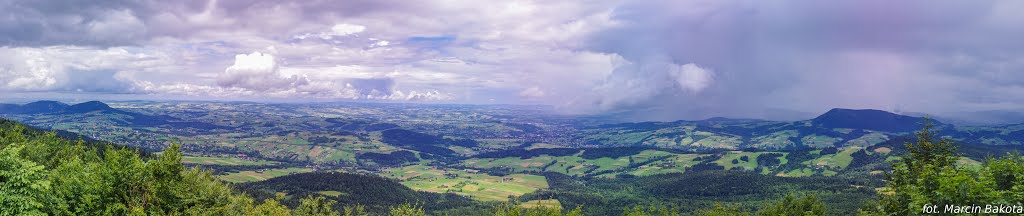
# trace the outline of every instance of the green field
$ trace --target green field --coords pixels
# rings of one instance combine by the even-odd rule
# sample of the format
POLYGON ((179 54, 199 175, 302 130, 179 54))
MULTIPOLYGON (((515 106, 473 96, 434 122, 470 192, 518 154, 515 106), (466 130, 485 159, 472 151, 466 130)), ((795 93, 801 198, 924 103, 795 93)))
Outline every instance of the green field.
POLYGON ((335 191, 319 191, 316 193, 322 194, 328 196, 336 197, 340 196, 344 194, 343 192, 335 191))
POLYGON ((815 148, 826 148, 834 146, 834 142, 835 143, 841 139, 832 137, 816 135, 810 135, 802 137, 801 140, 804 144, 804 145, 815 148))
POLYGON ((844 169, 851 163, 853 159, 852 154, 863 149, 862 147, 850 146, 852 147, 847 147, 840 151, 835 154, 823 155, 816 159, 806 162, 810 165, 818 166, 823 167, 827 167, 833 170, 840 170, 844 169))
POLYGON ((242 166, 259 165, 270 165, 278 163, 276 162, 264 160, 248 160, 227 156, 218 156, 214 157, 204 156, 182 156, 182 162, 186 164, 216 165, 242 166))
POLYGON ((465 160, 463 164, 467 166, 481 168, 504 168, 516 171, 551 172, 556 172, 569 175, 580 176, 598 172, 609 171, 623 171, 633 163, 638 163, 645 162, 655 157, 661 157, 668 156, 669 158, 659 161, 653 162, 670 161, 680 155, 662 151, 651 150, 647 150, 634 155, 615 158, 609 158, 585 159, 577 155, 567 156, 554 156, 544 155, 526 159, 522 159, 517 157, 497 158, 481 158, 465 160))
POLYGON ((560 209, 561 207, 561 203, 556 199, 549 199, 545 200, 533 200, 519 204, 523 207, 526 208, 534 208, 538 207, 555 208, 560 209))
POLYGON ((685 172, 685 168, 695 165, 700 162, 693 160, 702 155, 694 154, 680 154, 669 158, 638 167, 635 169, 628 172, 630 175, 643 176, 660 174, 671 173, 680 173, 685 172))
POLYGON ((505 201, 510 196, 518 196, 541 189, 549 188, 546 179, 542 176, 523 174, 515 174, 504 176, 492 176, 470 170, 443 169, 422 165, 413 165, 404 167, 389 169, 385 177, 399 179, 402 184, 416 190, 442 193, 450 192, 470 197, 477 200, 488 201, 505 201))
POLYGON ((207 145, 238 148, 256 152, 270 160, 285 161, 294 161, 318 163, 355 162, 355 156, 360 153, 370 152, 383 153, 394 151, 398 148, 379 142, 379 133, 370 133, 364 140, 356 136, 329 135, 301 132, 285 135, 272 135, 260 137, 238 138, 232 138, 241 134, 202 135, 185 139, 189 143, 201 143, 207 145), (322 138, 333 139, 333 141, 315 143, 308 141, 318 137, 322 138))
POLYGON ((695 154, 677 154, 663 151, 651 150, 646 150, 634 155, 612 158, 584 159, 578 155, 566 156, 554 156, 544 155, 526 159, 516 157, 498 158, 480 158, 464 160, 463 165, 484 169, 491 168, 502 168, 509 169, 519 172, 556 172, 576 176, 581 176, 598 173, 604 173, 596 176, 607 177, 613 177, 618 174, 627 173, 640 176, 678 172, 684 172, 685 168, 697 164, 692 160, 701 155, 695 154), (660 159, 652 161, 652 159, 660 159))
POLYGON ((803 168, 799 169, 791 170, 790 171, 777 174, 777 176, 790 177, 803 177, 810 176, 814 174, 814 170, 813 170, 809 168, 803 168))
POLYGON ((276 177, 297 173, 311 172, 312 170, 308 168, 302 168, 292 167, 294 168, 275 169, 257 170, 234 172, 218 176, 222 180, 229 182, 237 183, 248 182, 260 181, 276 177))
POLYGON ((977 161, 967 157, 960 157, 957 161, 957 163, 964 165, 967 167, 969 167, 976 168, 981 166, 982 164, 982 162, 977 161))
POLYGON ((748 152, 732 151, 727 153, 720 159, 714 162, 722 166, 727 170, 733 169, 735 167, 740 167, 746 170, 755 170, 758 165, 756 160, 758 156, 766 152, 748 152), (746 156, 746 160, 742 160, 743 157, 746 156), (738 163, 731 163, 735 160, 738 163))
POLYGON ((535 143, 526 148, 524 149, 528 150, 540 148, 566 148, 562 146, 545 143, 535 143))

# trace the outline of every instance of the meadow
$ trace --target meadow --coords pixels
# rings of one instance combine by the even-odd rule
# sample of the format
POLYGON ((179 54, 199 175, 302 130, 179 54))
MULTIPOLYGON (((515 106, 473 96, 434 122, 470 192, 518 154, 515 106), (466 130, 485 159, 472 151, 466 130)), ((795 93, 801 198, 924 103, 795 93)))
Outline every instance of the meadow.
POLYGON ((502 176, 492 176, 472 170, 464 170, 440 168, 423 165, 412 165, 403 167, 388 169, 384 176, 390 178, 398 179, 402 184, 415 190, 442 193, 450 192, 470 197, 476 200, 485 201, 507 201, 510 196, 518 196, 538 190, 548 188, 548 184, 544 176, 525 174, 514 174, 502 176))
POLYGON ((253 160, 248 160, 235 157, 227 156, 182 156, 182 163, 187 164, 214 165, 237 166, 252 166, 269 165, 278 164, 278 162, 257 159, 253 160))
POLYGON ((233 172, 217 176, 220 179, 229 182, 236 183, 251 182, 260 181, 276 177, 288 175, 298 173, 311 172, 312 170, 308 168, 300 168, 295 167, 291 168, 276 169, 254 170, 237 172, 233 172))

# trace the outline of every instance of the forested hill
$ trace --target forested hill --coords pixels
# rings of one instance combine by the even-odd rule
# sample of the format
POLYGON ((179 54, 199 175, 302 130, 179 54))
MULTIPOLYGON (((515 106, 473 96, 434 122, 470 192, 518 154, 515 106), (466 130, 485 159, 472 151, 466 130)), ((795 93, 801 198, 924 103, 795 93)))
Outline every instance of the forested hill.
MULTIPOLYGON (((323 196, 327 199, 337 202, 339 212, 344 210, 339 206, 364 206, 367 212, 379 214, 386 214, 390 207, 408 203, 415 203, 421 205, 428 212, 438 213, 445 210, 460 208, 483 208, 487 207, 466 197, 450 193, 437 193, 416 191, 399 183, 395 180, 377 176, 334 172, 316 172, 289 175, 273 178, 267 180, 239 185, 240 189, 260 199, 274 198, 279 191, 285 193, 290 197, 323 196)), ((297 206, 301 200, 296 199, 284 199, 283 203, 290 206, 297 206)))
MULTIPOLYGON (((921 126, 930 120, 920 117, 906 116, 879 110, 861 110, 843 109, 835 108, 811 120, 814 125, 819 125, 826 128, 843 128, 867 130, 891 132, 895 133, 906 132, 911 132, 920 129, 921 126)), ((939 125, 943 124, 932 119, 930 123, 939 125)))
MULTIPOLYGON (((218 180, 208 173, 197 169, 186 169, 181 163, 181 155, 174 144, 157 157, 142 156, 138 150, 106 144, 61 138, 52 132, 42 132, 11 121, 0 120, 0 215, 169 215, 283 215, 278 213, 289 213, 289 209, 272 199, 259 205, 254 199, 235 190, 229 185, 218 180)), ((303 203, 315 204, 316 199, 309 199, 303 203)), ((295 212, 308 212, 312 210, 299 208, 295 212)))
POLYGON ((98 101, 92 101, 71 105, 55 101, 39 101, 22 105, 14 104, 0 104, 0 113, 23 114, 35 114, 58 113, 82 113, 98 111, 114 111, 112 112, 120 111, 110 107, 106 104, 98 101))

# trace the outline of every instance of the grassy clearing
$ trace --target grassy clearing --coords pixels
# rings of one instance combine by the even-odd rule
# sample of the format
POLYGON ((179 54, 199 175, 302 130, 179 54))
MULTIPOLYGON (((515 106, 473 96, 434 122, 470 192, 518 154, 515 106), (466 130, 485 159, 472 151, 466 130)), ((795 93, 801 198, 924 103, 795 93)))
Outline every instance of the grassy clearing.
POLYGON ((556 199, 548 199, 546 200, 533 200, 523 203, 519 204, 524 208, 532 208, 541 207, 552 208, 556 208, 560 209, 561 207, 561 203, 556 199))
POLYGON ((523 174, 515 174, 504 176, 492 176, 467 170, 459 170, 438 168, 422 165, 414 165, 390 169, 386 177, 398 179, 405 185, 415 190, 443 193, 450 192, 471 197, 476 200, 487 201, 505 201, 510 196, 518 196, 541 189, 549 188, 546 179, 542 176, 523 174))
POLYGON ((839 170, 845 169, 853 160, 852 154, 863 149, 864 148, 858 147, 854 147, 850 146, 852 147, 847 147, 843 150, 838 152, 835 154, 823 155, 816 159, 809 161, 810 165, 829 167, 830 169, 839 170))
POLYGON ((299 138, 295 138, 288 140, 288 142, 293 145, 310 145, 311 143, 304 139, 299 138))
POLYGON ((880 147, 875 149, 874 152, 883 154, 887 154, 893 150, 887 147, 880 147))
POLYGON ((208 157, 206 156, 182 156, 182 162, 186 164, 216 165, 242 166, 255 165, 267 165, 276 164, 277 162, 270 161, 264 160, 246 160, 238 158, 225 156, 208 157))
POLYGON ((566 147, 551 144, 545 143, 535 143, 526 148, 528 150, 540 148, 564 148, 566 147))
POLYGON ((981 166, 982 162, 977 161, 967 157, 960 157, 956 162, 962 165, 967 165, 965 166, 976 168, 981 166))
POLYGON ((643 140, 654 133, 650 131, 646 131, 644 132, 622 132, 600 133, 589 135, 583 138, 589 142, 602 143, 632 144, 642 143, 643 140))
POLYGON ((810 176, 814 174, 814 170, 813 170, 809 168, 803 168, 801 169, 791 170, 787 172, 777 174, 777 176, 790 177, 803 177, 810 176))
POLYGON ((791 137, 799 136, 799 132, 795 130, 784 130, 758 137, 752 139, 753 143, 752 147, 760 148, 775 147, 781 147, 792 146, 796 144, 788 139, 791 137))
POLYGON ((801 141, 807 146, 817 148, 825 148, 835 146, 833 145, 840 140, 837 138, 825 136, 815 135, 809 135, 802 138, 801 137, 801 141))
POLYGON ((521 141, 514 139, 476 139, 479 143, 480 148, 481 147, 492 148, 504 148, 521 145, 520 144, 521 141))
POLYGON ((241 138, 234 138, 237 134, 203 135, 185 142, 200 142, 212 145, 227 147, 234 147, 249 151, 253 151, 273 160, 287 160, 317 163, 350 162, 355 162, 355 156, 360 153, 370 152, 383 153, 393 151, 398 148, 380 142, 380 133, 371 133, 362 139, 356 136, 346 135, 335 135, 299 133, 280 136, 275 134, 261 137, 241 138), (323 138, 330 139, 333 141, 326 141, 309 142, 315 138, 323 138))
POLYGON ((683 154, 679 155, 676 155, 670 158, 664 160, 653 162, 649 164, 638 167, 628 173, 632 175, 642 176, 671 173, 682 173, 689 167, 697 164, 700 162, 693 160, 702 155, 694 154, 683 154))
POLYGON ((738 137, 711 136, 701 139, 690 144, 690 146, 697 146, 714 148, 729 149, 737 149, 742 142, 738 137))
POLYGON ((740 167, 746 170, 755 170, 758 165, 756 160, 759 155, 765 152, 747 152, 733 151, 727 153, 720 159, 715 161, 716 164, 723 166, 727 170, 733 169, 735 167, 740 167), (748 160, 741 160, 745 155, 748 160), (733 163, 734 159, 737 163, 733 163))
POLYGON ((336 197, 340 196, 344 194, 343 192, 335 191, 318 191, 317 193, 328 196, 336 197))
POLYGON ((867 134, 861 137, 851 140, 847 141, 847 146, 858 146, 865 147, 877 144, 885 141, 890 138, 886 135, 881 133, 873 132, 874 133, 867 134))
POLYGON ((308 168, 302 168, 292 167, 294 168, 275 169, 257 170, 234 172, 218 176, 222 180, 235 183, 250 182, 260 181, 276 177, 281 176, 297 173, 311 172, 312 170, 308 168))
POLYGON ((665 173, 684 172, 685 168, 696 164, 693 159, 701 155, 693 154, 676 154, 663 151, 647 150, 634 155, 614 158, 583 159, 577 155, 556 157, 545 155, 527 159, 522 159, 517 157, 497 158, 484 158, 470 159, 463 162, 464 165, 479 168, 505 168, 520 172, 556 172, 576 176, 582 176, 594 173, 606 173, 598 176, 607 177, 612 177, 618 174, 625 173, 636 175, 651 175, 665 173), (643 163, 656 158, 667 157, 641 166, 631 166, 631 164, 643 163), (615 171, 610 173, 606 171, 615 171))

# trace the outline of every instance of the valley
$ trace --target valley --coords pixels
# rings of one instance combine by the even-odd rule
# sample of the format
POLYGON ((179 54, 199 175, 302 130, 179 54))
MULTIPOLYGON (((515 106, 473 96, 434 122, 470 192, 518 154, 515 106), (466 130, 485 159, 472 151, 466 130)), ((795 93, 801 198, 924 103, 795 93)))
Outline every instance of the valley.
MULTIPOLYGON (((343 103, 270 104, 239 102, 149 102, 145 101, 91 102, 71 105, 52 101, 42 101, 28 104, 0 106, 0 117, 24 123, 34 127, 72 132, 89 139, 123 144, 157 154, 172 143, 181 144, 184 164, 212 171, 221 180, 241 185, 259 185, 265 181, 296 175, 338 172, 378 176, 392 180, 414 191, 455 195, 480 203, 515 200, 528 206, 551 205, 568 210, 582 203, 573 194, 618 194, 617 189, 576 188, 573 184, 602 185, 614 182, 671 177, 689 179, 693 176, 725 173, 736 178, 771 178, 765 181, 795 182, 799 190, 820 194, 829 202, 840 202, 836 191, 848 190, 864 200, 883 188, 882 175, 904 150, 903 144, 927 120, 882 111, 835 109, 813 119, 790 122, 718 118, 696 121, 653 122, 618 122, 597 117, 561 115, 546 107, 528 106, 343 103), (839 181, 849 188, 829 189, 810 187, 806 181, 839 181)), ((932 121, 941 136, 952 138, 966 153, 960 160, 960 164, 975 165, 986 158, 1024 149, 1024 125, 977 126, 963 127, 932 121)), ((686 200, 704 208, 715 199, 746 206, 754 206, 772 193, 762 191, 742 194, 693 192, 686 200)), ((304 190, 333 197, 345 197, 336 189, 308 188, 304 190)), ((258 191, 289 194, 295 192, 252 186, 258 191)), ((596 208, 588 211, 614 212, 618 210, 596 208)), ((612 198, 601 198, 607 202, 622 202, 612 198)))

